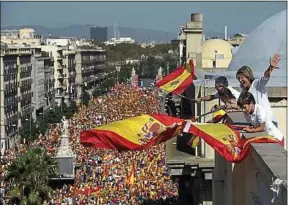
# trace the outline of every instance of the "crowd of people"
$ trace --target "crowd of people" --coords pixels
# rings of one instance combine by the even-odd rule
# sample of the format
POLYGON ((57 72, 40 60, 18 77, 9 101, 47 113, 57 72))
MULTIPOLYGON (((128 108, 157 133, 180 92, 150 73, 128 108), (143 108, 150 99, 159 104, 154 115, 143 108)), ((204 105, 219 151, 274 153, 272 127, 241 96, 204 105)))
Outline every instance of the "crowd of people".
MULTIPOLYGON (((178 184, 171 181, 169 171, 165 165, 165 144, 161 144, 144 151, 126 151, 120 152, 113 150, 96 149, 82 146, 79 140, 79 134, 81 130, 88 129, 116 121, 144 114, 151 114, 159 111, 159 101, 153 91, 146 90, 145 88, 135 88, 129 85, 123 84, 117 84, 107 94, 93 99, 88 106, 79 106, 77 113, 69 120, 69 129, 70 133, 69 140, 70 145, 76 157, 75 162, 80 168, 76 170, 74 185, 65 185, 60 189, 55 189, 51 195, 51 199, 44 202, 44 204, 117 204, 125 205, 132 204, 141 204, 150 199, 149 204, 177 204, 178 188, 178 184)), ((50 125, 47 135, 41 136, 34 142, 27 144, 19 144, 15 148, 6 150, 2 161, 2 166, 0 170, 0 175, 2 195, 9 199, 9 188, 12 186, 3 180, 6 173, 5 169, 11 162, 16 157, 25 153, 28 148, 33 147, 41 147, 47 150, 51 156, 55 156, 60 145, 62 123, 50 125)))
MULTIPOLYGON (((144 151, 130 151, 120 152, 112 150, 106 150, 83 147, 79 140, 80 131, 89 129, 116 121, 145 114, 150 114, 159 112, 159 102, 154 91, 150 91, 143 88, 137 88, 124 84, 117 84, 107 94, 93 99, 87 107, 83 105, 79 107, 77 112, 69 121, 69 143, 76 157, 74 162, 81 166, 76 172, 75 181, 73 185, 65 185, 60 189, 56 189, 51 195, 51 199, 45 201, 45 204, 117 204, 121 205, 136 204, 177 204, 178 188, 178 184, 171 181, 169 171, 165 165, 165 144, 161 144, 144 151)), ((280 141, 282 146, 284 146, 284 137, 277 127, 277 122, 273 116, 271 107, 268 98, 266 87, 272 71, 277 68, 277 65, 280 59, 280 55, 274 55, 270 61, 270 65, 261 78, 255 79, 251 68, 244 66, 239 69, 236 76, 243 90, 241 94, 234 90, 228 83, 226 77, 222 76, 215 80, 215 88, 218 92, 214 95, 206 96, 196 99, 196 102, 207 101, 219 99, 225 104, 226 108, 241 109, 248 113, 251 118, 252 126, 243 129, 248 132, 257 132, 265 130, 280 141)), ((0 173, 0 193, 3 198, 9 199, 9 190, 13 184, 3 181, 7 173, 6 169, 14 158, 24 154, 28 148, 35 147, 41 147, 47 150, 51 156, 55 156, 60 145, 62 124, 50 124, 49 131, 43 137, 41 134, 37 140, 28 144, 18 144, 12 149, 6 149, 1 162, 0 173)))

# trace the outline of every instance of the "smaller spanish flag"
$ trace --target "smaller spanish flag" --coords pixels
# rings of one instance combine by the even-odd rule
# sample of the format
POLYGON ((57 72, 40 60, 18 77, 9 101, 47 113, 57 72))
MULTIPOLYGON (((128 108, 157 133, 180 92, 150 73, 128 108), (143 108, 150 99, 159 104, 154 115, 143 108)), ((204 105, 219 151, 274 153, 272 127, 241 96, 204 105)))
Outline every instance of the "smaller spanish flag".
POLYGON ((199 136, 196 136, 194 134, 188 142, 187 145, 193 148, 196 148, 199 144, 200 140, 199 136))
POLYGON ((190 60, 188 64, 187 62, 186 65, 178 68, 174 71, 170 73, 170 74, 166 76, 161 80, 156 83, 156 87, 158 87, 166 91, 176 94, 180 94, 191 84, 192 84, 194 77, 194 65, 193 60, 190 60))

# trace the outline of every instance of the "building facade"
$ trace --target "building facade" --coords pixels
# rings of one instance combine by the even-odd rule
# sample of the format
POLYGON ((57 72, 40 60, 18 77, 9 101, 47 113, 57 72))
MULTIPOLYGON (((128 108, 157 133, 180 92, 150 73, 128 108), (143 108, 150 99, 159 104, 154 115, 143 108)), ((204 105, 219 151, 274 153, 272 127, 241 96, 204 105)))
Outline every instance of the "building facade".
POLYGON ((42 57, 44 64, 44 82, 45 98, 46 104, 45 102, 46 108, 48 108, 54 105, 55 99, 55 91, 54 87, 55 83, 54 74, 54 59, 50 57, 49 53, 47 52, 42 51, 42 57))
POLYGON ((66 75, 65 75, 63 63, 63 48, 61 47, 56 46, 52 45, 45 45, 40 47, 44 52, 48 52, 50 57, 52 58, 53 64, 54 85, 55 91, 55 104, 56 102, 59 106, 64 99, 67 91, 67 85, 65 79, 68 76, 66 75))
POLYGON ((79 100, 84 90, 86 90, 91 93, 94 87, 99 84, 100 80, 100 79, 104 78, 104 69, 105 69, 107 65, 106 56, 106 51, 102 49, 88 49, 86 50, 82 49, 76 51, 76 57, 75 55, 76 65, 76 77, 75 81, 77 89, 77 97, 79 100))
POLYGON ((19 129, 24 121, 31 119, 33 110, 34 110, 33 105, 32 99, 33 95, 32 85, 33 81, 32 70, 32 48, 7 48, 2 50, 1 51, 1 118, 1 148, 3 149, 11 147, 19 138, 19 129))
POLYGON ((90 40, 95 41, 101 41, 103 42, 108 40, 108 27, 106 26, 100 27, 102 26, 92 26, 94 27, 90 27, 90 40))
POLYGON ((75 81, 76 75, 76 63, 75 58, 76 54, 75 50, 69 50, 65 49, 64 51, 63 49, 63 57, 64 75, 66 76, 65 79, 65 84, 67 85, 66 90, 67 90, 67 94, 65 97, 65 102, 68 103, 71 99, 75 99, 76 95, 76 85, 75 81))
MULTIPOLYGON (((44 110, 48 107, 46 106, 51 106, 52 103, 54 98, 52 96, 51 98, 52 92, 50 95, 50 99, 48 100, 47 96, 48 92, 47 85, 51 77, 51 69, 49 69, 51 65, 51 58, 48 53, 42 51, 41 48, 34 48, 33 51, 32 61, 33 69, 33 84, 32 86, 34 90, 33 91, 33 97, 35 104, 35 110, 33 113, 33 119, 37 119, 38 116, 44 114, 44 110)), ((52 86, 48 85, 53 89, 54 88, 53 84, 52 86)))
POLYGON ((191 21, 182 26, 180 33, 178 37, 179 53, 179 64, 184 65, 182 64, 189 61, 193 59, 195 67, 203 69, 207 69, 212 68, 212 69, 219 68, 223 68, 227 69, 233 57, 233 47, 230 42, 222 39, 209 39, 205 40, 203 32, 203 14, 196 13, 191 15, 191 21))
POLYGON ((18 44, 32 45, 36 46, 41 44, 43 41, 43 36, 35 34, 35 30, 31 28, 22 28, 24 29, 14 30, 1 30, 1 42, 3 42, 9 44, 20 45, 18 44))

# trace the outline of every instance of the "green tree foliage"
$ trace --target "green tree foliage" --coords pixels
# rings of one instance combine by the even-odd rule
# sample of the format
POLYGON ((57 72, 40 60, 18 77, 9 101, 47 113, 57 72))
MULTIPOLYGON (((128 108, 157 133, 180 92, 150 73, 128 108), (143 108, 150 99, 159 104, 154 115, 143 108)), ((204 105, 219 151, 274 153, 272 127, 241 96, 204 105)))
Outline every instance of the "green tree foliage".
POLYGON ((49 110, 44 111, 44 115, 39 116, 37 117, 37 121, 31 120, 31 125, 30 124, 30 119, 24 120, 22 123, 22 127, 20 130, 19 129, 22 140, 25 138, 28 141, 33 141, 37 138, 40 133, 44 134, 47 130, 49 126, 49 124, 60 123, 62 119, 63 115, 64 117, 65 115, 66 119, 70 119, 77 110, 77 106, 75 101, 71 101, 69 106, 65 103, 63 101, 61 106, 57 106, 53 108, 47 109, 49 110))
POLYGON ((89 93, 86 91, 85 90, 81 96, 81 98, 80 98, 83 104, 87 106, 89 104, 90 98, 91 98, 89 93))
POLYGON ((56 106, 56 107, 49 109, 47 113, 45 119, 46 117, 46 122, 51 124, 58 123, 60 122, 63 116, 63 115, 61 111, 61 106, 59 107, 60 106, 56 106))
POLYGON ((24 138, 29 141, 31 141, 35 140, 35 138, 38 134, 39 133, 37 127, 38 129, 38 126, 36 122, 31 119, 27 119, 22 122, 22 127, 19 131, 22 139, 24 138))
POLYGON ((13 181, 14 186, 10 193, 12 197, 11 202, 16 200, 21 202, 19 204, 33 204, 37 205, 43 204, 43 201, 48 199, 51 189, 48 184, 48 178, 56 175, 58 165, 56 161, 49 157, 44 149, 38 148, 29 149, 25 156, 17 157, 8 167, 8 173, 6 179, 8 181, 13 181))
MULTIPOLYGON (((177 45, 173 44, 157 44, 153 47, 149 47, 143 48, 138 44, 127 44, 123 43, 123 44, 110 45, 106 46, 107 45, 100 45, 106 50, 107 60, 110 61, 124 61, 128 59, 136 59, 140 60, 140 65, 122 65, 119 73, 118 80, 120 82, 127 82, 127 79, 130 79, 131 75, 132 67, 134 66, 136 72, 139 76, 148 77, 154 78, 160 66, 163 68, 163 74, 166 75, 167 73, 167 64, 169 64, 169 70, 170 72, 177 68, 178 57, 167 52, 171 50, 174 51, 178 50, 177 45)), ((110 66, 108 70, 109 72, 115 70, 115 66, 110 66)), ((105 89, 108 87, 104 85, 105 89)))
MULTIPOLYGON (((138 44, 133 44, 124 43, 120 44, 112 45, 107 45, 101 44, 100 46, 104 48, 106 51, 107 60, 110 61, 123 61, 127 59, 140 59, 142 55, 148 56, 151 55, 153 56, 167 54, 169 50, 173 51, 177 49, 177 46, 172 44, 157 44, 153 47, 149 47, 143 48, 138 44)), ((99 45, 99 42, 94 44, 99 45)))

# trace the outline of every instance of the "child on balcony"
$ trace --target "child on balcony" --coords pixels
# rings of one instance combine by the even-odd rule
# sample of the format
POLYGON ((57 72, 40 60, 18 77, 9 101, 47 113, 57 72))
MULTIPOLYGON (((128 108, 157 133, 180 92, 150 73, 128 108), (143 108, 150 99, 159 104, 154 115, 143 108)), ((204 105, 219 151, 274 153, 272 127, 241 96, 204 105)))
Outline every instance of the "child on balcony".
POLYGON ((241 93, 237 102, 238 106, 246 112, 250 117, 251 123, 254 126, 250 127, 245 127, 243 130, 250 133, 254 132, 258 132, 267 131, 269 135, 273 136, 280 141, 280 145, 284 148, 284 137, 282 133, 280 131, 275 125, 272 121, 271 118, 267 117, 267 110, 264 109, 260 104, 256 104, 256 102, 254 96, 249 92, 245 91, 241 93))

